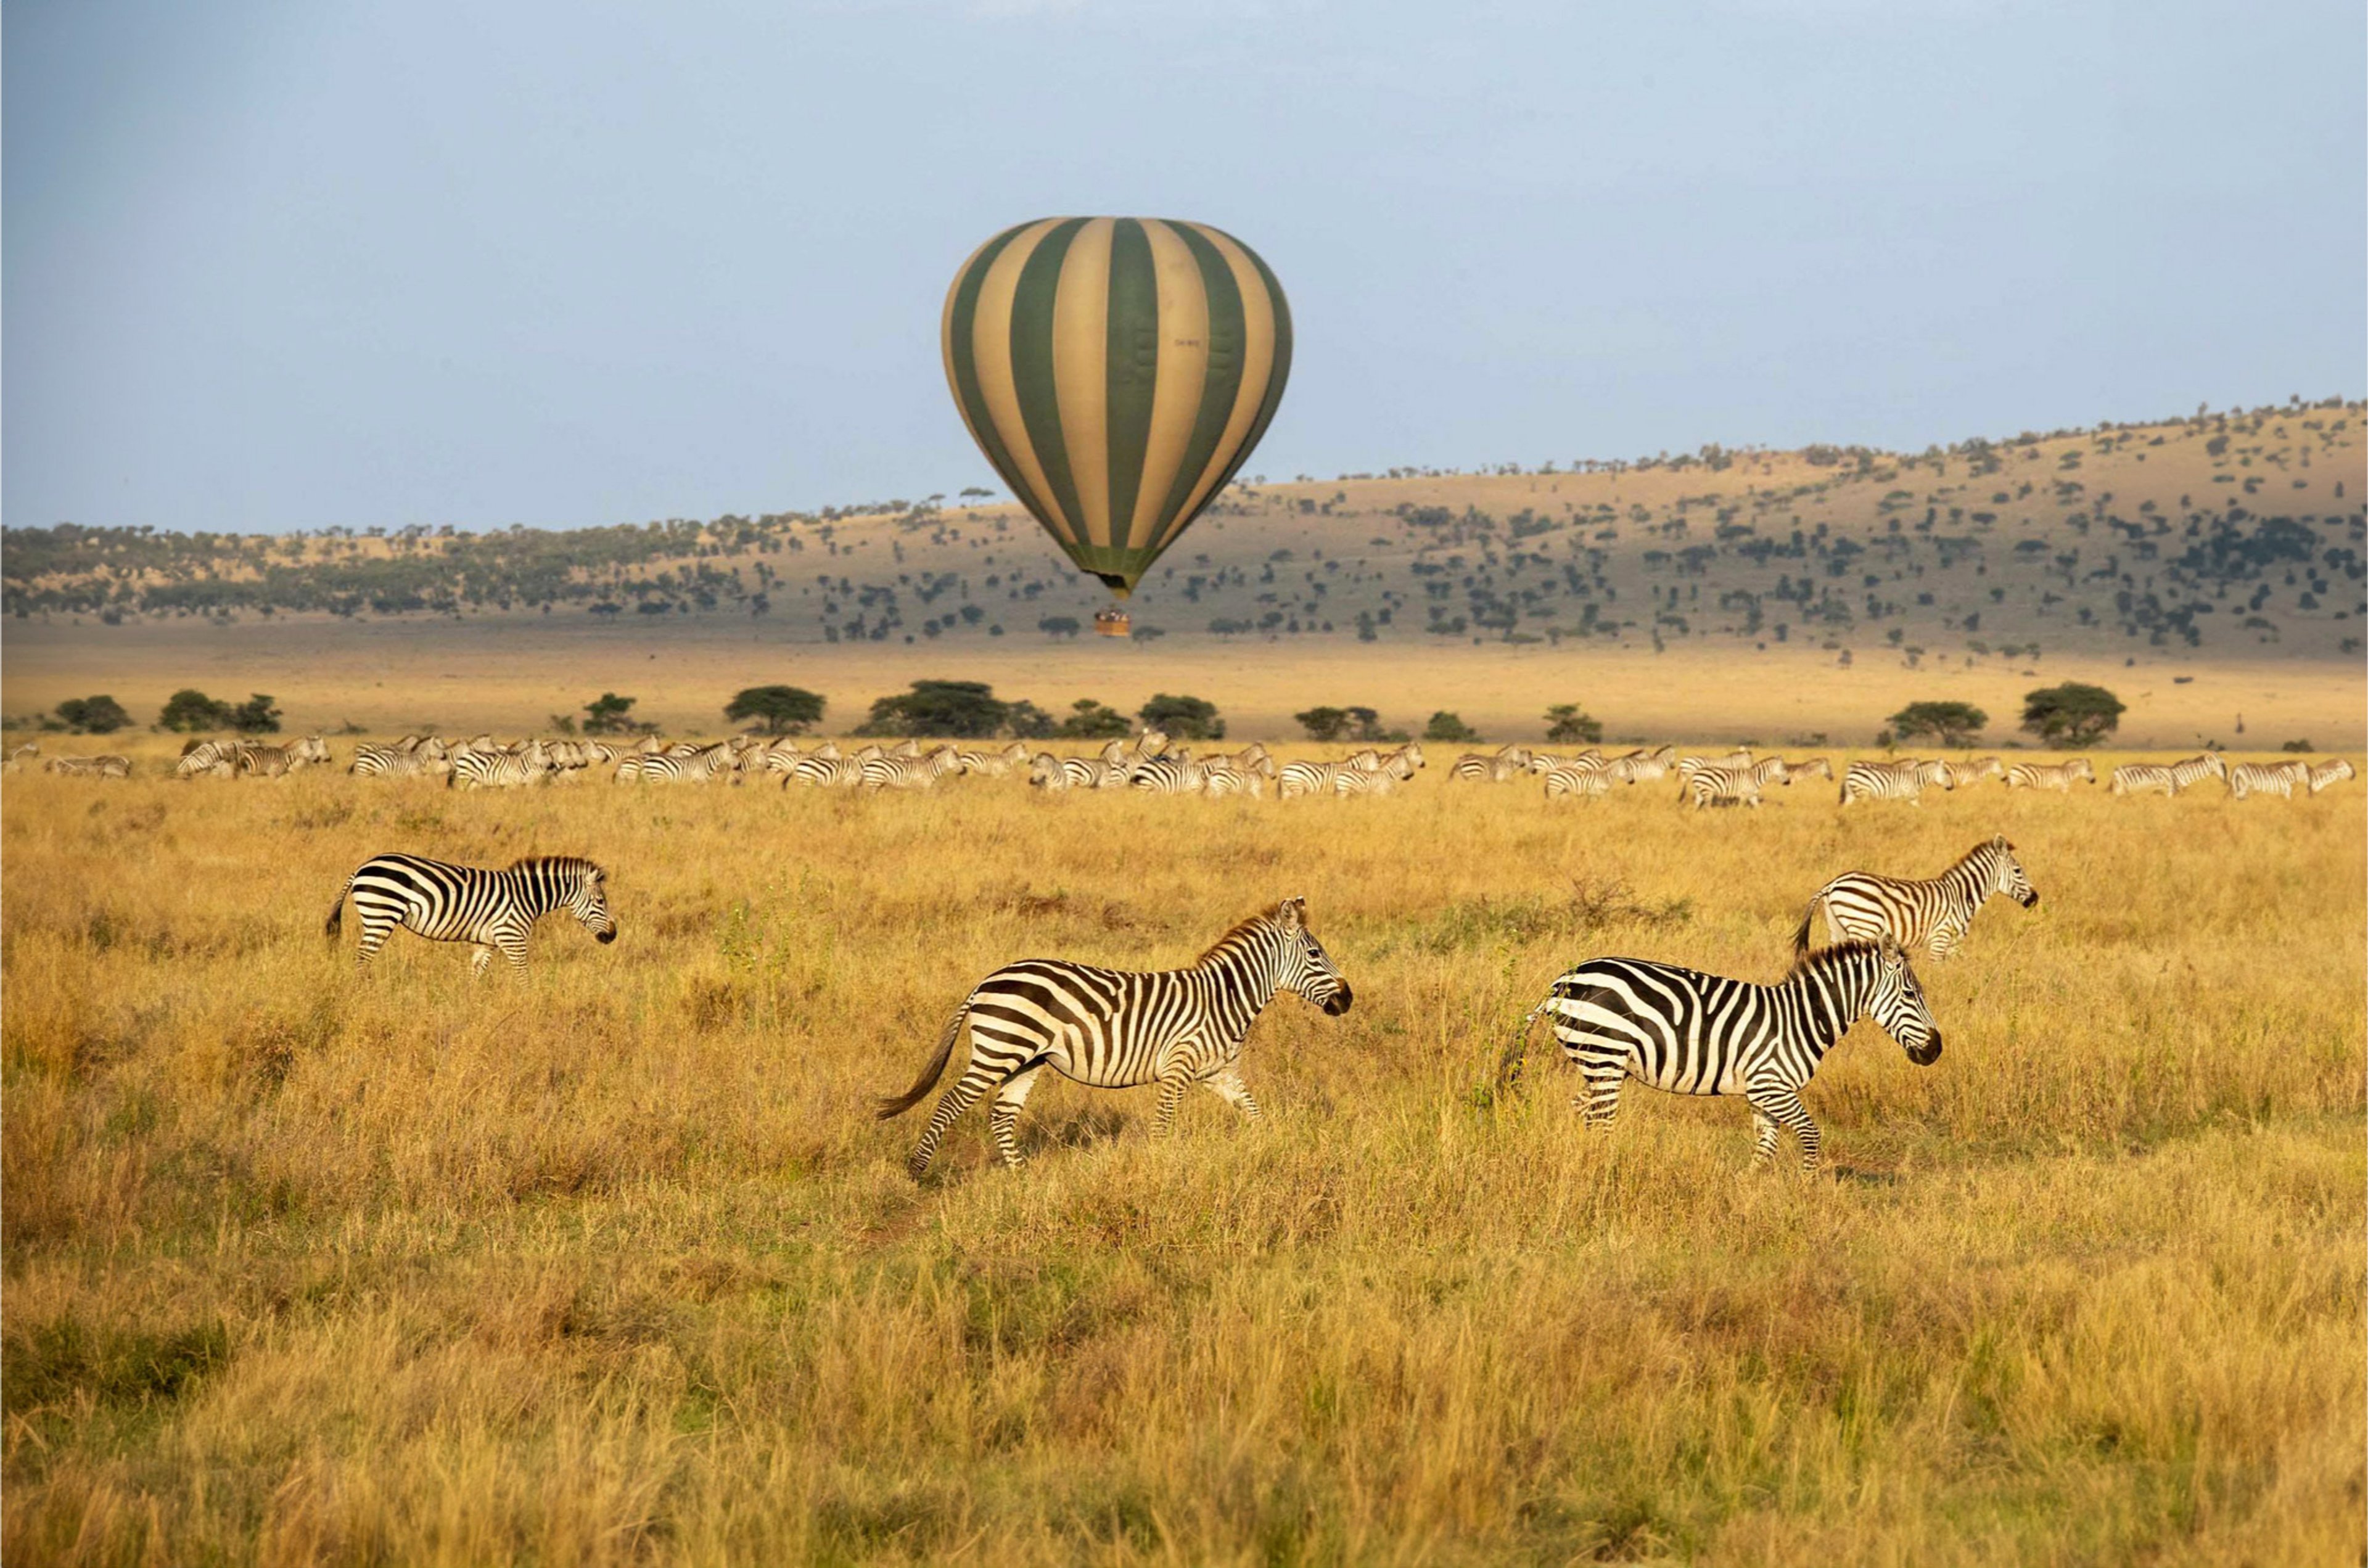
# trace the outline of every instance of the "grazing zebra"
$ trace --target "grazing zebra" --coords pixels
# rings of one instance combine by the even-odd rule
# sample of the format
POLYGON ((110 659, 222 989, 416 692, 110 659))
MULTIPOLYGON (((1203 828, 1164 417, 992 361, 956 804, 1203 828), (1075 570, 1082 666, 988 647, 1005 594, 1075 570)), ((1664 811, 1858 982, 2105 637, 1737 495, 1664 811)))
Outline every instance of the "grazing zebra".
POLYGON ((131 765, 129 758, 119 755, 108 754, 89 756, 58 756, 48 759, 43 766, 44 772, 72 777, 125 778, 130 776, 131 765))
POLYGON ((203 777, 231 778, 235 774, 239 756, 253 743, 234 738, 190 742, 176 764, 172 778, 184 780, 203 777))
POLYGON ((2354 778, 2354 770, 2349 760, 2339 758, 2325 764, 2310 767, 2308 773, 2308 788, 2313 796, 2336 783, 2354 778))
POLYGON ((453 756, 446 787, 460 790, 525 787, 546 782, 553 769, 541 740, 530 742, 522 751, 472 749, 453 756))
POLYGON ((728 741, 701 746, 680 743, 663 753, 643 756, 634 775, 643 783, 708 783, 723 778, 736 785, 743 782, 744 750, 728 741))
POLYGON ((1640 750, 1632 752, 1611 761, 1608 766, 1611 777, 1617 781, 1631 784, 1662 778, 1676 766, 1675 746, 1665 744, 1649 753, 1640 750))
POLYGON ((2084 779, 2092 785, 2097 781, 2088 758, 2078 757, 2061 764, 2019 763, 2009 768, 2004 775, 2004 783, 2009 789, 2026 788, 2069 793, 2074 780, 2084 779))
POLYGON ((618 928, 605 900, 605 870, 591 860, 576 857, 529 857, 501 869, 455 865, 402 853, 373 857, 350 875, 327 917, 324 931, 334 946, 340 935, 346 897, 350 893, 362 926, 356 967, 366 967, 397 926, 406 926, 426 939, 473 943, 472 973, 482 977, 497 949, 521 976, 526 970, 527 938, 534 924, 545 915, 564 910, 573 915, 603 945, 614 941, 618 928))
POLYGON ((1795 760, 1786 759, 1783 764, 1788 777, 1794 778, 1821 778, 1830 781, 1835 778, 1831 765, 1827 757, 1820 756, 1795 760))
POLYGON ((1583 1074, 1587 1092, 1577 1103, 1591 1127, 1608 1131, 1616 1117, 1622 1081, 1627 1075, 1668 1093, 1745 1096, 1752 1106, 1758 1164, 1770 1163, 1784 1128, 1799 1138, 1804 1170, 1817 1169, 1820 1132, 1798 1096, 1825 1054, 1859 1017, 1872 1016, 1919 1066, 1939 1058, 1943 1043, 1912 968, 1898 945, 1850 942, 1809 954, 1779 984, 1761 985, 1645 960, 1614 958, 1593 959, 1560 976, 1506 1051, 1499 1085, 1518 1080, 1530 1028, 1541 1013, 1551 1013, 1557 1042, 1583 1074))
POLYGON ((1304 898, 1288 898, 1230 929, 1189 968, 1161 971, 1122 971, 1052 960, 1027 960, 1002 968, 980 981, 949 1019, 935 1053, 908 1091, 880 1102, 882 1120, 902 1114, 926 1096, 945 1073, 966 1022, 969 1034, 968 1067, 940 1098, 906 1166, 916 1180, 926 1173, 947 1130, 976 1099, 993 1091, 989 1130, 1003 1163, 1013 1167, 1023 1163, 1013 1136, 1016 1120, 1042 1066, 1087 1085, 1115 1088, 1158 1083, 1152 1134, 1164 1136, 1187 1088, 1201 1083, 1253 1119, 1261 1113, 1237 1069, 1244 1036, 1278 991, 1291 991, 1333 1017, 1349 1011, 1352 991, 1307 926, 1304 898))
POLYGON ((1337 797, 1367 796, 1384 796, 1395 792, 1404 776, 1384 766, 1370 769, 1345 767, 1337 770, 1333 777, 1333 791, 1337 797))
POLYGON ((2217 752, 2209 752, 2169 765, 2126 764, 2116 767, 2111 776, 2110 791, 2116 797, 2158 790, 2174 798, 2184 790, 2210 775, 2227 780, 2226 763, 2217 752))
POLYGON ((1853 761, 1847 765, 1840 786, 1839 802, 1845 806, 1860 800, 1903 800, 1920 806, 1921 792, 1927 785, 1936 783, 1951 790, 1956 786, 1953 772, 1945 763, 1907 758, 1893 762, 1853 761))
POLYGON ((1939 876, 1929 880, 1902 880, 1853 871, 1832 879, 1812 897, 1793 939, 1796 955, 1808 951, 1814 924, 1822 907, 1830 941, 1889 939, 1905 949, 1925 948, 1937 961, 1950 957, 1964 937, 1976 913, 1992 894, 2009 896, 2028 910, 2041 902, 2005 836, 1998 835, 1974 847, 1939 876))
POLYGON ((1502 783, 1511 781, 1531 771, 1532 754, 1529 747, 1508 745, 1492 754, 1464 754, 1451 767, 1450 780, 1466 780, 1502 783))
POLYGON ((2297 785, 2307 788, 2310 777, 2310 766, 2300 758, 2269 764, 2239 763, 2230 766, 2226 777, 2228 791, 2233 800, 2245 800, 2254 793, 2272 794, 2290 801, 2297 785))
POLYGON ((1245 766, 1236 758, 1212 760, 1200 765, 1202 776, 1202 793, 1212 799, 1232 795, 1246 795, 1254 799, 1262 799, 1267 776, 1253 766, 1245 766))
POLYGON ((1097 789, 1101 785, 1105 764, 1094 759, 1059 756, 1049 753, 1038 753, 1032 759, 1028 781, 1031 787, 1056 791, 1076 789, 1097 789))

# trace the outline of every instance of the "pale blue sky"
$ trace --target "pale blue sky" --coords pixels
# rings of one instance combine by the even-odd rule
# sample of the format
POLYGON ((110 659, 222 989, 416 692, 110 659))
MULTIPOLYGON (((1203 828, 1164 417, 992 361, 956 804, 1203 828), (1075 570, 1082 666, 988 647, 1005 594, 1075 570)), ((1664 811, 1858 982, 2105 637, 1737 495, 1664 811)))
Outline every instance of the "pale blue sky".
POLYGON ((1005 223, 1054 212, 1133 212, 1214 222, 1258 248, 1290 292, 1299 335, 1290 393, 1249 472, 1281 475, 1827 440, 1898 445, 2362 390, 2368 317, 2367 23, 2357 0, 2237 6, 1922 0, 1736 0, 1716 5, 1001 4, 679 5, 12 1, 5 11, 5 520, 245 529, 334 525, 566 526, 785 509, 992 483, 945 394, 936 341, 942 290, 970 247, 1005 223))

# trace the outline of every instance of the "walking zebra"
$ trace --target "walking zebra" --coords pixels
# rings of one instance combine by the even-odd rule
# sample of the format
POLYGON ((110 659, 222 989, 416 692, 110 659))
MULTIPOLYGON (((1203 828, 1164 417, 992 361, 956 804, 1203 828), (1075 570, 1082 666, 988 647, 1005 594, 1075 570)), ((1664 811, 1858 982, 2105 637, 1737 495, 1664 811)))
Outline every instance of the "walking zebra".
POLYGON ((1830 781, 1835 778, 1829 760, 1822 755, 1796 760, 1786 760, 1783 765, 1789 777, 1793 778, 1821 778, 1830 781))
POLYGON ((1203 794, 1212 799, 1232 795, 1246 795, 1254 799, 1262 799, 1267 775, 1254 766, 1246 765, 1236 757, 1212 760, 1201 765, 1203 794))
POLYGON ((1705 765, 1685 770, 1681 800, 1698 811, 1707 807, 1741 805, 1756 809, 1762 804, 1762 786, 1770 780, 1789 786, 1790 778, 1782 758, 1770 757, 1745 767, 1705 765))
POLYGON ((2026 788, 2069 793, 2074 780, 2082 778, 2092 785, 2097 781, 2088 758, 2078 757, 2061 764, 2019 763, 2009 768, 2004 775, 2004 783, 2009 789, 2026 788))
MULTIPOLYGON (((728 741, 707 745, 678 744, 666 752, 643 756, 633 776, 644 783, 707 783, 724 778, 736 786, 742 782, 744 750, 728 741)), ((620 780, 626 776, 620 764, 620 780)))
POLYGON ((250 744, 244 746, 234 761, 238 774, 275 778, 285 777, 308 766, 325 766, 332 760, 324 738, 315 733, 290 746, 250 744))
POLYGON ((1026 749, 1020 743, 1014 742, 998 752, 960 751, 956 758, 964 773, 984 775, 989 777, 1003 777, 1014 767, 1029 760, 1026 749))
POLYGON ((1333 774, 1333 793, 1339 798, 1357 796, 1385 796, 1395 792, 1404 777, 1385 766, 1369 769, 1343 767, 1333 774))
POLYGON ((189 743, 176 764, 172 778, 184 780, 203 777, 229 778, 236 775, 238 757, 252 743, 240 739, 196 741, 189 743))
POLYGON ((931 789, 945 773, 959 771, 960 766, 953 747, 942 744, 922 756, 909 756, 893 754, 868 759, 861 766, 859 783, 867 789, 931 789))
POLYGON ((1106 764, 1091 759, 1058 756, 1049 753, 1038 753, 1032 760, 1028 781, 1031 787, 1056 791, 1076 789, 1095 789, 1100 787, 1106 764))
POLYGON ((334 946, 340 935, 346 897, 350 893, 362 926, 356 967, 366 967, 396 926, 406 926, 426 939, 475 944, 472 972, 482 977, 497 949, 521 976, 526 971, 527 937, 541 916, 563 910, 573 915, 602 945, 614 941, 618 929, 605 900, 605 870, 591 860, 575 857, 535 857, 519 859, 502 869, 454 865, 402 853, 372 857, 350 876, 327 917, 324 931, 334 946))
POLYGON ((1508 745, 1492 754, 1465 754, 1460 756, 1450 769, 1449 779, 1506 783, 1530 772, 1532 754, 1528 747, 1508 745))
POLYGON ((1565 795, 1587 799, 1600 799, 1608 794, 1611 777, 1609 767, 1598 754, 1591 752, 1572 759, 1552 759, 1544 776, 1543 793, 1548 801, 1565 795))
POLYGON ((524 787, 546 782, 552 771, 551 762, 539 738, 521 751, 472 749, 454 755, 446 781, 448 789, 507 788, 524 787))
POLYGON ((1904 800, 1918 805, 1925 786, 1936 783, 1951 790, 1956 786, 1952 772, 1945 763, 1907 758, 1891 762, 1853 761, 1847 765, 1841 783, 1839 800, 1842 806, 1862 800, 1904 800))
POLYGON ((1230 929, 1188 969, 1129 972, 1053 960, 1030 960, 999 969, 978 983, 947 1021, 936 1051, 908 1091, 880 1102, 882 1120, 899 1115, 922 1100, 943 1076, 965 1024, 969 1033, 968 1067, 939 1100, 906 1166, 916 1180, 925 1175, 948 1128, 980 1096, 993 1092, 989 1131, 1004 1165, 1023 1164, 1012 1134, 1039 1071, 1047 1065, 1079 1084, 1111 1088, 1159 1084, 1151 1134, 1164 1137, 1187 1088, 1201 1084, 1253 1119, 1261 1113, 1237 1069, 1244 1037, 1278 991, 1291 991, 1332 1017, 1349 1011, 1353 993, 1307 925, 1304 898, 1287 898, 1230 929))
POLYGON ((1995 755, 1951 764, 1951 771, 1956 788, 1965 788, 1976 784, 1984 778, 2003 778, 2004 769, 2002 760, 1995 755))
POLYGON ((1827 881, 1810 901, 1793 939, 1796 955, 1808 951, 1814 925, 1822 907, 1830 941, 1888 939, 1909 950, 1922 946, 1938 961, 1952 955, 1979 909, 1994 893, 2008 896, 2030 910, 2041 902, 2005 836, 1998 835, 1974 847, 1939 876, 1927 880, 1895 879, 1861 872, 1845 873, 1827 881))
POLYGON ((1208 765, 1193 759, 1188 751, 1143 760, 1133 767, 1128 781, 1130 788, 1161 795, 1188 795, 1201 793, 1208 781, 1208 765))
POLYGON ((1542 1012, 1553 1014, 1553 1029, 1565 1057, 1579 1068, 1587 1088, 1577 1103, 1591 1127, 1607 1131, 1615 1119, 1623 1076, 1670 1093, 1707 1096, 1743 1094, 1752 1106, 1758 1165, 1772 1160, 1782 1129, 1796 1134, 1805 1172, 1818 1168, 1820 1132, 1798 1096, 1826 1053, 1859 1017, 1872 1016, 1919 1066, 1939 1058, 1943 1041, 1903 949, 1888 941, 1847 943, 1808 954, 1779 984, 1761 985, 1642 960, 1606 958, 1588 960, 1557 978, 1546 998, 1526 1017, 1500 1067, 1500 1086, 1518 1080, 1530 1028, 1542 1012))
POLYGON ((1648 753, 1638 749, 1612 760, 1607 767, 1612 779, 1630 784, 1662 778, 1676 766, 1675 746, 1666 744, 1648 753))
POLYGON ((2307 788, 2310 778, 2310 767, 2305 760, 2295 758, 2271 764, 2239 763, 2230 766, 2226 778, 2229 795, 2235 800, 2244 800, 2255 793, 2272 794, 2290 801, 2297 785, 2307 788))
POLYGON ((2127 764, 2116 767, 2111 776, 2110 791, 2117 797, 2159 790, 2173 799, 2184 790, 2210 775, 2227 780, 2226 762, 2214 751, 2168 765, 2127 764))
POLYGON ((2313 796, 2338 782, 2349 779, 2355 776, 2355 770, 2348 760, 2340 758, 2328 763, 2312 767, 2308 773, 2308 788, 2313 796))
POLYGON ((1336 779, 1340 773, 1349 767, 1349 764, 1324 762, 1292 762, 1281 766, 1277 781, 1279 798, 1286 801, 1307 796, 1330 795, 1336 792, 1336 779))

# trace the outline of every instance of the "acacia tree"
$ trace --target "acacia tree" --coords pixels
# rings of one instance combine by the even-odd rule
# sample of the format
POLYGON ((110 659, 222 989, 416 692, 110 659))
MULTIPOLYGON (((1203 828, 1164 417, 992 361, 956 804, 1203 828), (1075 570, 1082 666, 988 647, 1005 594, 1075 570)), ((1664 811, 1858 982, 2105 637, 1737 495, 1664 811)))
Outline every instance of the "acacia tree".
POLYGON ((231 728, 233 708, 229 703, 211 699, 197 688, 182 688, 170 696, 160 716, 160 723, 165 730, 176 732, 196 732, 231 728))
POLYGON ((1073 713, 1059 723, 1057 733, 1063 738, 1081 740, 1105 740, 1122 737, 1130 733, 1130 723, 1123 714, 1094 699, 1081 698, 1073 706, 1073 713))
POLYGON ((637 699, 631 697, 622 697, 611 692, 604 692, 600 698, 585 705, 586 718, 582 727, 585 733, 590 734, 631 732, 637 726, 628 714, 637 699))
POLYGON ((131 716, 111 696, 99 695, 87 698, 68 699, 59 703, 55 710, 58 720, 73 732, 103 734, 128 727, 133 722, 131 716))
POLYGON ((1595 744, 1602 740, 1603 729, 1600 722, 1589 716, 1576 702, 1553 705, 1546 711, 1548 725, 1546 738, 1549 743, 1574 743, 1595 744))
POLYGON ((1159 730, 1176 739, 1196 741, 1219 740, 1225 737, 1225 723, 1214 704, 1196 697, 1162 694, 1156 695, 1138 711, 1138 717, 1146 727, 1159 730))
POLYGON ((1928 737, 1947 747, 1968 747, 1988 722, 1987 713, 1976 706, 1962 701, 1922 701, 1910 704, 1890 717, 1887 722, 1900 739, 1911 741, 1928 737))
POLYGON ((1445 744, 1475 743, 1482 739, 1481 735, 1463 722, 1457 713, 1440 710, 1432 715, 1421 737, 1426 742, 1445 744))
POLYGON ((823 696, 788 685, 772 685, 741 689, 723 710, 728 722, 762 721, 768 734, 801 733, 821 721, 826 705, 823 696))
POLYGON ((2106 687, 2067 681, 2053 687, 2033 690, 2026 695, 2021 728, 2058 748, 2083 746, 2115 730, 2125 705, 2106 687))

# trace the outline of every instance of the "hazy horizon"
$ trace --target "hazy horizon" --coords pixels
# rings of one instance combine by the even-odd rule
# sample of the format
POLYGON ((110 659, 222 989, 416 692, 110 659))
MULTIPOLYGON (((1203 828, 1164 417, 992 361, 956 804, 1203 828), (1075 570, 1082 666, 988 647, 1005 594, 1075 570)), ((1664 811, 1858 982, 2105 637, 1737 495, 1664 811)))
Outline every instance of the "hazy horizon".
POLYGON ((1630 458, 1699 445, 1894 447, 2362 392, 2368 324, 2368 159, 2360 9, 2317 4, 2232 19, 2198 8, 1769 0, 1602 18, 1513 5, 1474 15, 1330 5, 704 6, 688 19, 561 7, 359 6, 290 15, 264 6, 12 6, 5 14, 5 520, 253 532, 327 527, 562 528, 793 510, 996 484, 954 414, 937 361, 941 292, 968 250, 1007 222, 1053 212, 1152 212, 1215 222, 1259 249, 1289 291, 1299 339, 1290 393, 1248 472, 1273 476, 1630 458))

